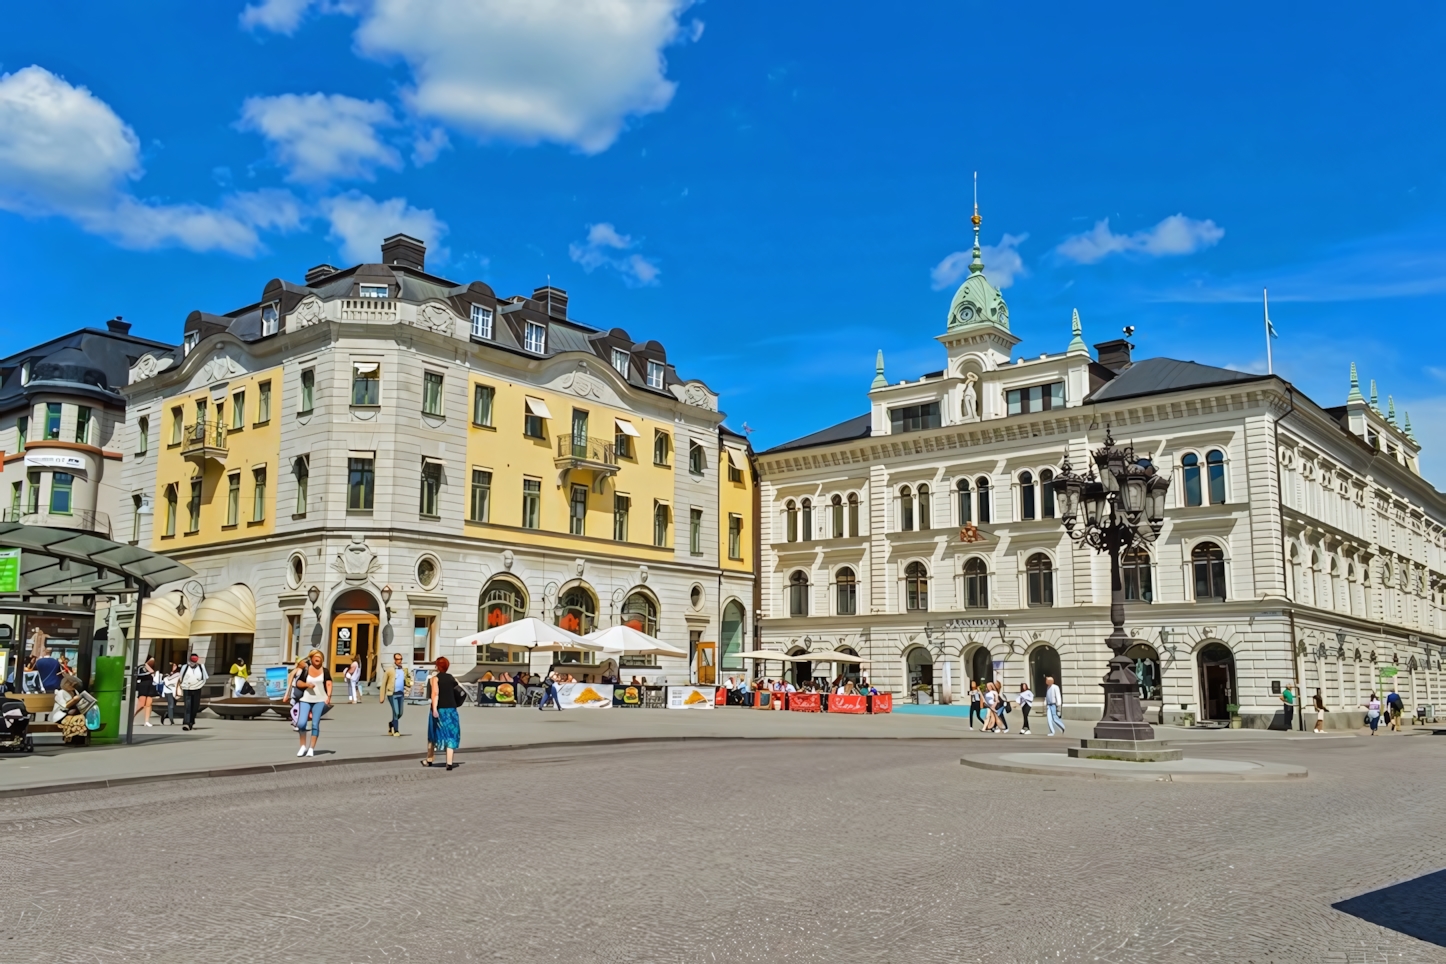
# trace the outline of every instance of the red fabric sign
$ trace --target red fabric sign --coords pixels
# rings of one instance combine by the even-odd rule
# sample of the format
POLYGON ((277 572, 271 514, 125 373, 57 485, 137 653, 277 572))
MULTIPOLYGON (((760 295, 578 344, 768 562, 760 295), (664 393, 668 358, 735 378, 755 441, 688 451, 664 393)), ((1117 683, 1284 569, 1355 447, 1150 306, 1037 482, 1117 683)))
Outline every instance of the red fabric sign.
POLYGON ((715 706, 726 706, 726 690, 720 687, 715 690, 715 706))
POLYGON ((891 713, 892 709, 892 694, 886 693, 881 693, 869 697, 870 703, 869 711, 876 714, 883 713, 891 713))
POLYGON ((830 696, 828 710, 832 713, 845 713, 862 714, 866 712, 867 697, 863 695, 835 694, 830 696))
POLYGON ((788 707, 791 711, 808 712, 821 712, 822 707, 819 693, 796 693, 789 696, 788 707))

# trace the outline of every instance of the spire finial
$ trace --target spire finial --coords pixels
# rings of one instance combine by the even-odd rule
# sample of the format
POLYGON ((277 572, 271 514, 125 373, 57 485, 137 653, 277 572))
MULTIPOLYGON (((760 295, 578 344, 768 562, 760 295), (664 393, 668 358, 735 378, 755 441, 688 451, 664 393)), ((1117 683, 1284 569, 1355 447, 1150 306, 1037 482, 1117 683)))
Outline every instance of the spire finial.
POLYGON ((1082 338, 1082 327, 1079 315, 1078 310, 1074 309, 1072 315, 1072 338, 1067 348, 1067 353, 1073 353, 1077 351, 1088 354, 1088 349, 1082 338))
POLYGON ((1410 417, 1408 411, 1404 411, 1404 433, 1407 438, 1413 442, 1416 441, 1413 431, 1410 417))
POLYGON ((876 374, 871 384, 871 390, 884 387, 887 387, 887 381, 884 375, 884 356, 881 348, 877 353, 876 360, 876 374))
POLYGON ((983 271, 982 253, 980 243, 980 228, 982 221, 978 208, 977 195, 977 170, 974 174, 974 206, 971 221, 974 231, 973 259, 970 266, 970 273, 979 273, 983 271))
POLYGON ((1365 400, 1360 391, 1356 363, 1352 362, 1350 368, 1350 389, 1348 395, 1347 402, 1364 402, 1365 400))
POLYGON ((1379 414, 1378 394, 1376 382, 1373 378, 1370 382, 1370 393, 1369 404, 1371 409, 1379 414))
POLYGON ((1388 395, 1388 407, 1387 420, 1393 427, 1397 427, 1396 413, 1393 396, 1388 395))

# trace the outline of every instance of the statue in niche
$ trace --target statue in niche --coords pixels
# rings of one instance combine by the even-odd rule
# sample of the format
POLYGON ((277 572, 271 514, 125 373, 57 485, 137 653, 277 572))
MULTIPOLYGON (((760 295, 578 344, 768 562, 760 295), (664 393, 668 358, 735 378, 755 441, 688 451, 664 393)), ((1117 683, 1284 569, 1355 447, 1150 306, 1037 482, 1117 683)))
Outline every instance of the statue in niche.
POLYGON ((978 380, 977 374, 971 372, 966 375, 962 403, 962 415, 965 420, 972 420, 978 418, 977 405, 978 399, 975 384, 978 380))

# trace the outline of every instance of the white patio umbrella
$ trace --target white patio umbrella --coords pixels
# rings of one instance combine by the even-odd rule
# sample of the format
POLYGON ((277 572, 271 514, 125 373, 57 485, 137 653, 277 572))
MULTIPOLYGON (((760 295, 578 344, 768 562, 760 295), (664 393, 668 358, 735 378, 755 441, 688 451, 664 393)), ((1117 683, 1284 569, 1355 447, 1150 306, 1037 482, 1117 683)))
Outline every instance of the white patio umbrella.
POLYGON ((870 664, 869 660, 859 656, 839 651, 822 651, 801 654, 800 658, 806 658, 815 663, 824 662, 858 664, 870 664))
POLYGON ((740 654, 741 659, 787 662, 796 662, 803 658, 789 655, 780 651, 762 650, 750 650, 740 654))
POLYGON ((563 628, 534 617, 527 617, 457 640, 456 645, 489 646, 531 652, 587 651, 600 651, 603 647, 563 628))
POLYGON ((668 656, 687 659, 688 651, 661 641, 640 631, 624 625, 601 629, 582 637, 600 646, 601 650, 607 653, 668 656))

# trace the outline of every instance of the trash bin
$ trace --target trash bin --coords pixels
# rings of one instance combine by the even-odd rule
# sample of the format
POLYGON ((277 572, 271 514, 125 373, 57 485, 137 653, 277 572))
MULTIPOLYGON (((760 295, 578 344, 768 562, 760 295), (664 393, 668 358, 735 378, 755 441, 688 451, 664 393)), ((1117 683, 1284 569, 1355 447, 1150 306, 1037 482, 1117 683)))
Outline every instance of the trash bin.
POLYGON ((121 656, 103 656, 96 659, 93 695, 96 697, 102 725, 101 729, 91 735, 91 743, 118 743, 121 738, 120 725, 125 679, 125 658, 121 656))

